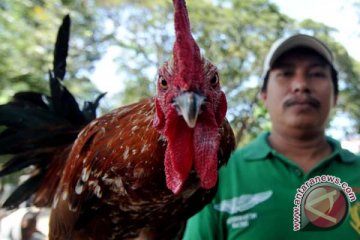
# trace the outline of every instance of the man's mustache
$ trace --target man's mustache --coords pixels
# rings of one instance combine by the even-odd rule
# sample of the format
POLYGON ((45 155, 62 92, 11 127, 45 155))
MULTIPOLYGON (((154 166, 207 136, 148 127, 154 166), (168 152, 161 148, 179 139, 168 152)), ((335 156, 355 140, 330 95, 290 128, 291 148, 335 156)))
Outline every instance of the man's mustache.
POLYGON ((285 109, 286 108, 294 105, 301 104, 307 104, 315 108, 319 108, 320 106, 320 102, 316 99, 310 96, 305 96, 307 97, 293 97, 286 100, 283 105, 285 109))

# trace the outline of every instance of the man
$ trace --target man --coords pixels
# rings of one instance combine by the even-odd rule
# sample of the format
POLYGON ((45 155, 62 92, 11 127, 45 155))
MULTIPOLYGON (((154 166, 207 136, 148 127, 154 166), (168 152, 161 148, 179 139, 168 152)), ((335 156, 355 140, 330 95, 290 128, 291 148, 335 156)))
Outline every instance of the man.
POLYGON ((338 94, 338 80, 331 52, 326 45, 317 39, 306 35, 299 34, 277 41, 272 47, 266 59, 264 67, 264 79, 261 97, 270 115, 272 126, 271 132, 262 134, 255 140, 233 154, 227 166, 220 170, 218 193, 210 204, 188 221, 184 240, 235 239, 249 240, 260 239, 327 239, 337 239, 341 236, 345 239, 360 239, 360 203, 355 201, 360 181, 360 158, 346 150, 342 149, 338 141, 325 136, 325 129, 331 109, 335 106, 338 94))

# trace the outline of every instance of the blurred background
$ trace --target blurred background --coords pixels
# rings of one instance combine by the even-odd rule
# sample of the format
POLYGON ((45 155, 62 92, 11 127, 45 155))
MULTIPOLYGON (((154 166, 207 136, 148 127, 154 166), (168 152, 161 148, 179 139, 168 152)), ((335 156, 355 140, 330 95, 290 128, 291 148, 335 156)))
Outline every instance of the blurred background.
MULTIPOLYGON (((170 58, 174 39, 172 2, 169 0, 38 0, 0 0, 0 104, 9 101, 15 92, 30 90, 48 93, 48 70, 52 68, 52 56, 57 30, 65 14, 70 14, 72 21, 67 72, 64 84, 78 97, 77 101, 94 100, 100 92, 108 92, 100 104, 100 115, 118 107, 155 94, 155 84, 157 69, 163 62, 170 58)), ((188 0, 187 3, 194 37, 201 48, 203 54, 219 68, 223 89, 227 95, 229 108, 226 117, 230 120, 240 146, 251 140, 260 132, 270 128, 269 118, 258 97, 263 60, 271 44, 278 38, 295 33, 305 33, 316 36, 328 44, 334 52, 340 81, 340 93, 338 104, 328 125, 328 134, 342 141, 343 145, 356 153, 360 153, 360 110, 360 46, 360 0, 307 0, 297 1, 273 0, 188 0)), ((14 175, 0 179, 0 201, 4 199, 14 184, 19 184, 19 175, 14 175)), ((6 157, 0 157, 0 164, 6 157)))

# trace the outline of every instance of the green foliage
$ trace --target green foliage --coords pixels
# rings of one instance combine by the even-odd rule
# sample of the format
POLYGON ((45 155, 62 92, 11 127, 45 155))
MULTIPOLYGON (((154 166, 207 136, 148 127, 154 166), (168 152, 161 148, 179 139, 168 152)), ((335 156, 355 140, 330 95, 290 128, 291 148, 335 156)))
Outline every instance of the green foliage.
MULTIPOLYGON (((198 1, 188 1, 189 14, 193 34, 202 50, 203 54, 218 66, 221 75, 222 85, 228 97, 229 107, 229 112, 228 116, 237 132, 239 140, 243 135, 252 132, 251 136, 256 136, 255 132, 260 130, 262 124, 254 120, 252 112, 257 102, 258 86, 263 58, 272 42, 284 33, 285 27, 292 24, 292 20, 279 12, 277 6, 265 0, 237 1, 216 1, 200 0, 198 1), (247 131, 251 128, 255 131, 247 131)), ((172 57, 172 48, 174 40, 173 19, 173 9, 171 1, 125 1, 113 1, 97 2, 98 6, 107 22, 111 22, 113 39, 111 41, 119 46, 121 54, 117 60, 119 71, 127 77, 121 80, 125 87, 123 92, 116 96, 121 104, 132 102, 144 97, 155 95, 154 77, 158 66, 172 57)), ((267 119, 264 115, 259 118, 267 119)))
MULTIPOLYGON (((344 92, 339 97, 339 111, 348 112, 356 119, 360 119, 357 109, 358 103, 358 83, 357 64, 347 54, 343 47, 339 43, 335 42, 331 36, 335 29, 309 19, 302 22, 297 22, 280 12, 277 6, 266 0, 228 0, 218 1, 200 0, 187 2, 193 34, 205 56, 218 66, 223 88, 228 98, 229 111, 227 115, 235 131, 240 144, 245 143, 253 138, 262 130, 270 129, 269 119, 264 107, 258 99, 259 88, 261 84, 262 64, 265 56, 272 43, 280 37, 299 32, 307 33, 318 37, 327 43, 334 49, 340 73, 340 83, 344 92)), ((122 104, 132 102, 144 97, 155 95, 154 79, 156 68, 165 60, 171 58, 172 45, 174 40, 173 29, 173 11, 171 1, 124 1, 114 1, 98 2, 98 7, 102 8, 107 21, 112 23, 113 42, 119 46, 121 54, 117 60, 120 72, 127 78, 121 80, 124 85, 124 90, 115 98, 122 104)))
MULTIPOLYGON (((171 53, 174 40, 172 1, 154 0, 88 0, 84 1, 56 0, 3 0, 0 4, 0 79, 0 102, 3 102, 16 91, 29 89, 43 91, 47 91, 47 71, 51 66, 53 45, 57 29, 63 16, 69 11, 73 20, 70 44, 70 54, 68 60, 68 73, 65 82, 74 94, 93 101, 97 92, 88 79, 96 61, 110 45, 119 51, 117 62, 119 74, 119 81, 111 84, 123 84, 124 90, 112 97, 106 108, 111 109, 155 94, 155 80, 157 68, 165 61, 172 57, 171 53)), ((313 34, 326 42, 334 50, 338 65, 341 91, 338 102, 338 110, 349 115, 360 125, 360 114, 357 110, 360 103, 358 78, 360 73, 360 65, 346 53, 344 47, 330 36, 336 29, 311 20, 297 22, 280 12, 279 8, 268 0, 199 0, 187 2, 193 34, 202 50, 203 54, 219 68, 223 88, 227 95, 229 108, 228 116, 241 144, 245 143, 255 137, 260 131, 270 128, 269 117, 258 98, 263 59, 272 43, 280 37, 298 32, 313 34)))
MULTIPOLYGON (((88 79, 89 71, 94 67, 94 61, 100 57, 101 49, 98 49, 96 43, 98 40, 93 32, 100 28, 95 20, 94 14, 94 9, 89 7, 84 3, 74 3, 74 1, 69 1, 51 0, 47 1, 35 0, 2 0, 0 4, 0 74, 0 102, 3 103, 8 100, 14 93, 20 91, 33 90, 43 92, 48 92, 48 70, 52 68, 53 52, 56 33, 59 26, 64 16, 69 12, 74 22, 72 32, 72 39, 70 49, 69 65, 67 78, 72 79, 76 78, 80 79, 83 86, 80 92, 95 92, 94 88, 88 79)), ((73 85, 70 80, 65 84, 73 85)))

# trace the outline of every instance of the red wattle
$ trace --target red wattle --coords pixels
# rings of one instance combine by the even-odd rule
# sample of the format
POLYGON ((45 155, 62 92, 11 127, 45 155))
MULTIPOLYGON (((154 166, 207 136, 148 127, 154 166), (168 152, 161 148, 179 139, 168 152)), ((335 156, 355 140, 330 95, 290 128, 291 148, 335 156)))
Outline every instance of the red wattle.
POLYGON ((218 131, 218 127, 214 117, 208 115, 212 115, 210 111, 207 115, 202 115, 197 124, 194 131, 194 161, 195 169, 200 179, 200 183, 202 188, 208 189, 212 188, 216 185, 218 177, 218 159, 217 155, 220 141, 220 136, 218 131))
POLYGON ((184 120, 176 116, 172 121, 168 121, 164 133, 168 141, 167 145, 167 149, 165 155, 165 168, 166 182, 167 186, 172 192, 176 194, 180 192, 184 183, 188 176, 193 164, 193 129, 188 128, 184 120))

